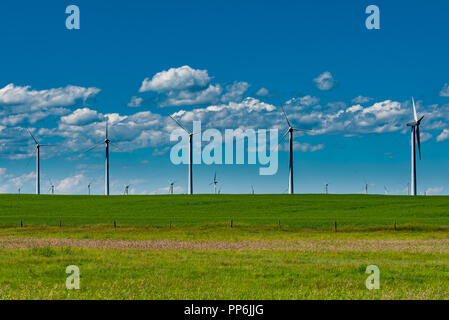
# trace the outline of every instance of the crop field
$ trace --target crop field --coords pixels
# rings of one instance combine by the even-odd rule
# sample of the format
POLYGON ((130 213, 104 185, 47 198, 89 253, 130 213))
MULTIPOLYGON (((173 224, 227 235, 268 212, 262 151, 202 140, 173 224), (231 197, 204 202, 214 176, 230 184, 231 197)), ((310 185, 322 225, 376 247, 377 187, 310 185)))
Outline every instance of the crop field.
POLYGON ((449 197, 419 197, 359 195, 240 195, 149 196, 58 196, 0 195, 0 299, 449 299, 449 197), (70 265, 78 265, 81 275, 80 290, 67 290, 65 268, 70 265), (380 290, 368 290, 365 285, 366 267, 374 264, 380 269, 380 290))

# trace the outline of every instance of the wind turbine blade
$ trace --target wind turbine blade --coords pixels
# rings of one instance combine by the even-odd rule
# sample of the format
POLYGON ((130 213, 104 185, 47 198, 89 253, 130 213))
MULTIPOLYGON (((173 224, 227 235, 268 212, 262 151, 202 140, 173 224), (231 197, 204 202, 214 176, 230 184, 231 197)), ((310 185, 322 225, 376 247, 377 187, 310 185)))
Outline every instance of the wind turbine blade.
POLYGON ((115 148, 121 152, 126 152, 124 151, 120 147, 119 148, 117 144, 110 142, 110 145, 115 148))
POLYGON ((278 144, 278 146, 279 146, 285 137, 286 137, 289 132, 289 130, 287 130, 280 140, 278 144))
POLYGON ((312 133, 314 131, 300 129, 294 128, 292 129, 295 131, 304 132, 308 133, 312 133))
POLYGON ((420 133, 419 124, 417 127, 417 138, 418 146, 419 158, 421 161, 421 155, 420 140, 420 133))
POLYGON ((37 146, 39 144, 35 137, 33 135, 28 128, 27 130, 29 134, 35 142, 37 146))
POLYGON ((106 125, 105 134, 106 139, 108 139, 108 118, 106 121, 106 125))
POLYGON ((191 134, 181 123, 170 115, 169 116, 170 118, 175 121, 178 125, 179 126, 185 131, 189 134, 191 134))
POLYGON ((290 128, 291 126, 291 125, 286 113, 283 107, 281 106, 282 111, 289 126, 290 128))
POLYGON ((414 119, 417 123, 418 119, 416 110, 415 101, 414 103, 414 99, 412 96, 412 102, 414 115, 414 119))
POLYGON ((424 117, 424 114, 417 122, 418 126, 420 124, 424 117))
POLYGON ((101 142, 103 143, 100 143, 88 149, 80 154, 80 156, 85 154, 93 150, 105 142, 101 142))

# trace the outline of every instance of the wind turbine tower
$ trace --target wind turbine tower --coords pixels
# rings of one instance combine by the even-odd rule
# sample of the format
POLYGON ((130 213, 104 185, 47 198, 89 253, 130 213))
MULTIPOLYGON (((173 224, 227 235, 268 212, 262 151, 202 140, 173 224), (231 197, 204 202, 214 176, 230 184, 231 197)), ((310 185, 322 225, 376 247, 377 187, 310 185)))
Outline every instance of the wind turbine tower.
MULTIPOLYGON (((87 151, 83 152, 83 154, 87 153, 92 150, 96 148, 104 143, 105 145, 106 156, 105 163, 105 195, 109 196, 110 192, 109 185, 110 176, 109 174, 110 170, 109 159, 109 149, 111 142, 108 136, 108 119, 106 122, 105 135, 105 140, 101 142, 87 150, 87 151)), ((89 189, 89 193, 90 191, 90 187, 88 187, 89 189)))
POLYGON ((39 195, 40 193, 40 148, 43 147, 50 146, 54 146, 52 145, 44 145, 40 144, 30 131, 30 130, 27 129, 28 132, 30 136, 31 136, 35 143, 36 149, 36 194, 39 195))
POLYGON ((170 118, 176 122, 178 126, 184 130, 189 136, 189 160, 188 181, 188 194, 193 194, 193 137, 194 135, 199 133, 200 132, 195 133, 191 132, 184 127, 181 123, 170 115, 170 118))
POLYGON ((412 97, 412 101, 413 113, 414 121, 407 123, 407 126, 411 127, 411 196, 417 196, 417 189, 416 166, 416 150, 415 146, 417 141, 419 154, 419 159, 421 159, 420 136, 420 125, 422 120, 424 116, 418 119, 415 103, 412 97))
POLYGON ((287 123, 288 124, 288 128, 287 130, 281 139, 280 142, 287 136, 288 133, 289 137, 289 189, 288 187, 289 194, 294 194, 294 189, 293 168, 293 140, 294 136, 293 133, 294 131, 303 132, 310 132, 310 131, 299 129, 292 127, 292 126, 283 107, 281 107, 287 123))

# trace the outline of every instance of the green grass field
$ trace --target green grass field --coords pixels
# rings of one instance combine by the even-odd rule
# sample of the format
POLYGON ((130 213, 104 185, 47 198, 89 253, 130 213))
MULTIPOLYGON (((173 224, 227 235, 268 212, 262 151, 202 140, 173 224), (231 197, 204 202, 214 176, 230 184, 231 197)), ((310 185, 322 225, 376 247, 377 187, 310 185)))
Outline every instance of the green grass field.
POLYGON ((227 195, 163 196, 114 196, 110 197, 2 195, 0 199, 0 299, 449 299, 449 197, 416 197, 348 195, 227 195), (65 286, 65 267, 76 264, 81 269, 81 289, 69 291, 65 286), (378 265, 382 281, 379 290, 367 290, 365 285, 367 265, 378 265))

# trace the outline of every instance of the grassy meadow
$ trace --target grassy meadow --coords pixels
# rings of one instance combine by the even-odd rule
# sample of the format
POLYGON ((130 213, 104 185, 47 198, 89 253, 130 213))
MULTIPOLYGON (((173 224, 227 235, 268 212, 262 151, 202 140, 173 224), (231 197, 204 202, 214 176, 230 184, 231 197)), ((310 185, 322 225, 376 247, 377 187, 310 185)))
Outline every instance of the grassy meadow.
POLYGON ((349 195, 228 195, 163 196, 58 196, 0 195, 0 299, 449 299, 449 197, 418 197, 349 195), (68 291, 65 287, 67 265, 78 265, 81 271, 81 289, 68 291), (380 270, 381 285, 379 290, 367 290, 365 268, 376 264, 380 270))

